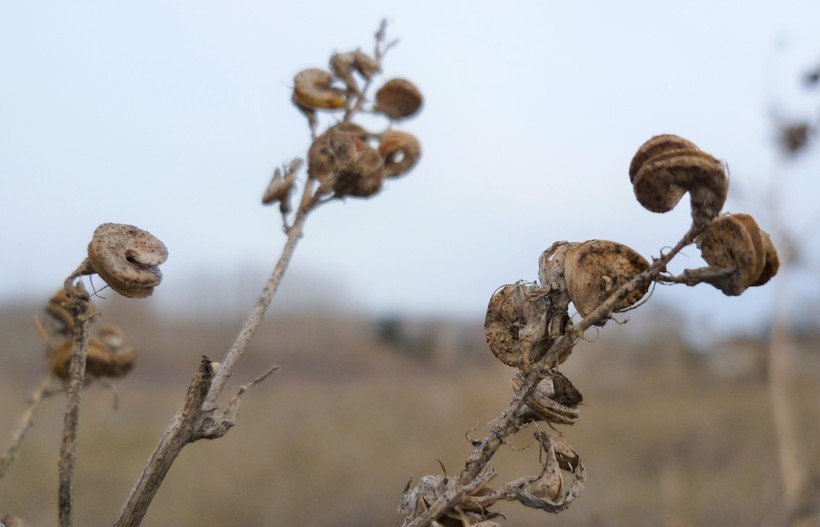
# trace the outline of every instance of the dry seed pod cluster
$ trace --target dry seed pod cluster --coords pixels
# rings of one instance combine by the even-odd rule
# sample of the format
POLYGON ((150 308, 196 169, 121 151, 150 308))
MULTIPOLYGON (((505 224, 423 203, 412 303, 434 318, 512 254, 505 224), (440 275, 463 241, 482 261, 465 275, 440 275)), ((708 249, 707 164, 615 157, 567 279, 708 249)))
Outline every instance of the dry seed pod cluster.
MULTIPOLYGON (((383 115, 392 121, 402 120, 418 113, 424 103, 421 93, 413 83, 405 79, 390 79, 376 91, 375 101, 368 101, 367 91, 375 76, 382 71, 381 61, 386 50, 392 44, 384 45, 384 27, 376 34, 376 49, 372 56, 360 50, 333 54, 329 61, 329 70, 311 68, 295 75, 292 101, 307 117, 315 138, 307 154, 308 181, 318 183, 314 197, 342 198, 347 196, 366 198, 379 192, 386 178, 398 177, 407 173, 415 166, 421 155, 421 147, 417 138, 411 134, 390 129, 382 132, 370 132, 352 121, 359 113, 365 111, 383 115), (317 111, 337 112, 341 119, 322 133, 316 135, 317 111)), ((278 169, 263 197, 263 204, 279 203, 283 215, 290 211, 290 195, 298 168, 286 170, 284 178, 278 169)))
POLYGON ((161 283, 162 274, 158 266, 167 260, 168 250, 162 242, 150 233, 131 225, 108 223, 100 225, 95 231, 92 240, 89 244, 87 260, 95 272, 113 289, 124 296, 134 298, 143 298, 151 295, 154 288, 161 283))
MULTIPOLYGON (((120 377, 126 374, 133 368, 136 357, 136 353, 122 330, 114 325, 97 325, 92 317, 92 335, 88 343, 88 351, 86 363, 86 372, 94 377, 120 377)), ((51 298, 45 308, 47 317, 44 326, 48 339, 48 365, 53 374, 62 380, 68 380, 69 365, 73 350, 73 318, 66 306, 68 298, 63 289, 51 298)), ((89 313, 94 314, 96 310, 92 303, 89 307, 89 313)))

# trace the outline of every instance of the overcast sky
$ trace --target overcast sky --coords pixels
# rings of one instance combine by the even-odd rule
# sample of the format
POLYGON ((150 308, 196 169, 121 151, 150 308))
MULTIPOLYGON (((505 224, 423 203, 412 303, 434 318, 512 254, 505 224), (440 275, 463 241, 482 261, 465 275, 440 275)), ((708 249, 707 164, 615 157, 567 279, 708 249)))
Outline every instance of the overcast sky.
MULTIPOLYGON (((771 223, 761 207, 773 176, 784 188, 784 218, 789 229, 799 230, 807 247, 817 249, 820 156, 815 151, 784 164, 773 147, 772 110, 787 118, 818 114, 820 94, 803 91, 799 76, 820 61, 820 2, 507 2, 382 2, 187 1, 79 2, 10 2, 0 18, 0 243, 3 252, 0 300, 46 298, 81 261, 93 229, 102 222, 132 223, 155 234, 170 248, 164 282, 150 301, 166 305, 206 305, 232 289, 260 289, 285 240, 276 210, 259 204, 274 167, 306 152, 310 137, 304 120, 289 101, 293 76, 304 67, 325 67, 332 51, 370 50, 380 18, 389 19, 388 36, 401 42, 386 55, 385 77, 406 77, 418 85, 426 97, 422 114, 398 127, 419 136, 425 153, 415 172, 389 183, 380 196, 324 206, 310 218, 293 262, 291 286, 309 280, 333 302, 377 313, 445 314, 479 320, 495 288, 518 279, 536 280, 538 255, 555 240, 620 240, 648 257, 676 242, 689 226, 688 198, 667 216, 649 213, 634 200, 626 169, 640 143, 658 133, 679 133, 730 165, 733 188, 727 210, 755 213, 764 229, 771 223)), ((659 289, 655 300, 684 307, 697 320, 748 326, 766 319, 775 287, 758 288, 730 300, 706 285, 659 289)), ((789 297, 805 303, 818 293, 817 280, 802 280, 789 297)), ((680 265, 701 263, 694 247, 680 265)), ((250 308, 226 303, 225 310, 250 308)))

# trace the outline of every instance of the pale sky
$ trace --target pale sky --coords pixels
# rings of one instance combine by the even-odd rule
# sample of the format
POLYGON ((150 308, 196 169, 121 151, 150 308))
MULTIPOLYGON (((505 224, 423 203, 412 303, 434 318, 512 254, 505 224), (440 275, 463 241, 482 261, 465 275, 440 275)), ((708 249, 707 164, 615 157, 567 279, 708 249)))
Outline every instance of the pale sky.
MULTIPOLYGON (((727 211, 754 213, 764 229, 772 222, 760 205, 774 176, 785 189, 784 218, 789 229, 799 229, 816 262, 813 278, 802 276, 788 294, 798 304, 817 297, 818 208, 820 156, 816 150, 793 162, 780 163, 773 147, 772 107, 785 116, 818 115, 820 93, 802 90, 799 75, 820 61, 820 2, 507 2, 352 2, 198 1, 90 2, 8 2, 0 19, 0 246, 3 252, 0 300, 47 298, 83 258, 94 227, 103 222, 131 223, 152 232, 170 247, 164 282, 149 301, 172 307, 212 303, 234 287, 260 289, 285 240, 277 211, 259 204, 273 168, 306 152, 310 138, 304 119, 289 101, 293 76, 305 67, 325 67, 332 51, 370 50, 380 18, 389 19, 388 35, 401 41, 385 58, 383 80, 394 76, 412 79, 426 96, 420 116, 397 126, 421 139, 424 155, 416 170, 368 201, 352 199, 320 208, 310 219, 293 262, 292 279, 311 279, 335 301, 374 313, 392 312, 454 316, 481 321, 489 296, 499 286, 520 279, 536 280, 538 255, 556 240, 612 239, 627 244, 648 257, 676 242, 689 226, 688 197, 668 215, 650 214, 634 200, 626 169, 640 143, 659 132, 680 134, 730 165, 732 185, 727 211)), ((695 319, 748 327, 766 319, 775 287, 750 290, 737 300, 705 286, 660 288, 654 300, 684 307, 695 319)), ((225 307, 243 316, 253 302, 225 307)), ((695 248, 686 251, 691 265, 701 265, 695 248)))

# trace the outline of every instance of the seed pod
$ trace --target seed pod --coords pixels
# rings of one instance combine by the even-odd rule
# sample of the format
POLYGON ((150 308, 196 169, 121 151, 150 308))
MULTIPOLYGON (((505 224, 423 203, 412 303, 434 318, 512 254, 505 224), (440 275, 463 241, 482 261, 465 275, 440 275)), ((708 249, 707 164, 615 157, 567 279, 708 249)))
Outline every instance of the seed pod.
POLYGON ((350 161, 339 165, 336 182, 334 186, 335 196, 340 197, 348 196, 361 197, 368 197, 378 192, 381 188, 385 175, 383 160, 377 151, 365 143, 362 143, 361 149, 357 151, 350 161))
POLYGON ((489 302, 485 320, 485 336, 492 353, 501 361, 509 366, 522 367, 528 363, 539 359, 549 347, 551 340, 546 336, 547 326, 548 304, 542 288, 522 282, 502 286, 493 294, 489 302))
POLYGON ((329 72, 319 69, 306 69, 295 76, 292 100, 299 107, 310 109, 327 109, 331 110, 343 108, 346 103, 343 90, 333 87, 333 75, 329 72))
POLYGON ((723 165, 714 157, 697 149, 695 145, 689 141, 673 135, 660 135, 654 137, 642 145, 634 156, 630 166, 629 173, 635 195, 641 205, 653 212, 663 213, 673 209, 686 192, 690 193, 693 220, 695 225, 704 227, 719 214, 725 201, 728 190, 728 182, 723 165))
POLYGON ((376 93, 376 104, 374 110, 382 113, 393 119, 400 119, 408 117, 414 114, 421 108, 423 101, 421 93, 415 85, 409 81, 404 79, 391 79, 384 84, 376 93))
MULTIPOLYGON (((121 377, 128 373, 134 366, 136 354, 120 329, 115 326, 109 325, 99 328, 96 338, 89 338, 86 362, 86 373, 93 377, 121 377)), ((49 368, 59 379, 68 380, 70 361, 73 349, 73 341, 65 341, 59 345, 53 348, 49 357, 49 368)))
MULTIPOLYGON (((69 336, 73 335, 73 331, 74 325, 72 313, 63 305, 70 300, 69 299, 64 289, 60 289, 49 301, 45 308, 45 312, 57 323, 57 327, 53 330, 57 333, 65 336, 69 336)), ((98 310, 93 303, 89 301, 88 308, 89 313, 94 313, 98 310)))
POLYGON ((333 74, 344 81, 348 89, 354 93, 360 93, 358 86, 352 74, 353 71, 358 72, 363 78, 368 80, 376 73, 380 72, 380 66, 376 60, 363 53, 359 49, 355 51, 346 53, 334 53, 331 57, 329 65, 333 74))
POLYGON ((24 522, 19 518, 15 516, 11 515, 7 515, 3 514, 5 515, 0 515, 0 527, 25 527, 24 522))
POLYGON ((746 214, 733 214, 719 217, 700 238, 699 245, 704 260, 712 267, 734 269, 732 273, 707 281, 728 296, 738 296, 749 287, 764 284, 776 273, 779 266, 779 258, 768 234, 761 230, 753 218, 746 214))
MULTIPOLYGON (((580 244, 568 250, 565 263, 565 273, 568 290, 573 303, 581 316, 586 317, 622 285, 649 267, 648 262, 638 253, 625 245, 605 240, 591 240, 580 244)), ((637 303, 648 291, 649 285, 648 281, 616 304, 613 311, 622 311, 637 303)))
POLYGON ((421 153, 420 143, 416 137, 408 133, 390 130, 381 135, 378 151, 384 160, 385 173, 386 177, 396 177, 404 174, 411 170, 419 160, 421 153))
POLYGON ((331 150, 328 137, 335 132, 342 132, 351 135, 355 141, 361 143, 365 142, 369 134, 361 127, 352 123, 341 123, 330 128, 314 140, 308 152, 308 175, 320 183, 319 192, 332 192, 336 179, 336 163, 335 156, 341 154, 337 145, 337 152, 331 150))
MULTIPOLYGON (((583 401, 583 396, 563 374, 556 370, 551 372, 551 376, 541 380, 527 400, 526 405, 530 412, 529 418, 536 421, 545 421, 556 424, 574 424, 580 417, 578 406, 583 401)), ((519 371, 512 380, 514 390, 518 393, 525 379, 519 371)))
POLYGON ((148 232, 131 225, 107 223, 97 227, 88 248, 88 260, 97 274, 117 292, 127 297, 136 298, 143 298, 151 295, 154 288, 161 282, 162 274, 158 266, 167 260, 168 254, 166 246, 158 239, 148 232))

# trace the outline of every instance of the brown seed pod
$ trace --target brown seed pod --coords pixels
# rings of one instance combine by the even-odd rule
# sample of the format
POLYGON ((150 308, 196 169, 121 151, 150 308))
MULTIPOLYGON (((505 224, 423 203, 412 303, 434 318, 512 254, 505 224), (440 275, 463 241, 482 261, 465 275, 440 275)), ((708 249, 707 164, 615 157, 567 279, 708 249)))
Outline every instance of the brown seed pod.
POLYGON ((88 248, 88 260, 96 273, 113 289, 124 296, 134 298, 143 298, 151 295, 154 288, 161 282, 162 274, 158 266, 167 260, 168 254, 166 246, 158 239, 148 232, 131 225, 107 223, 97 227, 88 248))
POLYGON ((738 296, 749 287, 766 283, 777 271, 779 260, 775 249, 768 234, 761 230, 753 218, 746 214, 733 214, 719 217, 700 238, 699 245, 704 260, 712 267, 734 269, 731 273, 708 281, 728 296, 738 296))
POLYGON ((334 53, 331 57, 329 65, 331 70, 338 78, 342 79, 349 90, 354 93, 360 93, 358 86, 352 74, 354 71, 359 73, 364 79, 369 80, 372 76, 380 71, 379 63, 374 59, 365 54, 359 50, 346 53, 334 53))
POLYGON ((384 84, 376 93, 376 104, 374 110, 382 113, 393 119, 400 119, 408 117, 414 114, 421 108, 423 101, 421 93, 415 85, 409 81, 404 79, 391 79, 384 84))
POLYGON ((693 220, 695 225, 704 227, 719 214, 725 201, 728 189, 728 182, 723 165, 716 159, 710 155, 697 149, 692 142, 676 136, 667 134, 653 137, 639 148, 630 165, 629 173, 635 195, 642 206, 653 212, 663 213, 673 209, 686 192, 690 193, 693 220))
POLYGON ((292 100, 297 106, 308 109, 326 109, 333 110, 345 107, 346 101, 343 90, 333 87, 333 75, 329 72, 319 69, 308 69, 302 71, 295 76, 292 100))
POLYGON ((5 515, 0 515, 0 526, 5 527, 25 527, 24 522, 19 518, 15 516, 11 515, 7 515, 3 514, 5 515))
MULTIPOLYGON (((545 421, 556 424, 574 424, 580 417, 578 406, 583 401, 583 396, 565 376, 556 370, 551 372, 550 376, 540 381, 533 392, 526 401, 526 405, 529 411, 529 418, 536 421, 545 421)), ((512 380, 514 390, 518 393, 525 379, 519 371, 512 380)))
POLYGON ((308 173, 310 178, 317 180, 320 184, 319 191, 326 193, 332 191, 336 180, 336 157, 341 152, 338 145, 335 153, 331 148, 329 141, 329 136, 337 132, 343 132, 353 137, 354 141, 361 143, 365 142, 369 136, 368 132, 358 125, 351 123, 341 123, 330 128, 314 140, 308 152, 308 173))
POLYGON ((309 176, 319 181, 319 192, 334 192, 336 197, 350 196, 367 197, 379 191, 385 176, 383 160, 377 151, 366 142, 369 134, 362 128, 354 124, 343 123, 330 129, 315 140, 308 153, 308 170, 309 176))
POLYGON ((408 133, 390 130, 382 134, 380 140, 378 150, 384 161, 385 173, 386 177, 396 177, 404 174, 411 170, 419 160, 421 153, 420 143, 416 137, 408 133))
POLYGON ((492 353, 502 362, 510 366, 521 367, 541 357, 552 341, 546 336, 547 326, 548 304, 542 288, 522 282, 505 285, 495 291, 489 302, 485 320, 485 336, 492 353))
MULTIPOLYGON (((649 267, 648 262, 638 253, 625 245, 605 240, 591 240, 578 244, 567 252, 565 264, 565 273, 568 290, 573 303, 581 316, 586 317, 616 290, 629 280, 649 267)), ((648 291, 649 286, 648 282, 630 293, 614 306, 614 311, 622 311, 637 303, 648 291)))
MULTIPOLYGON (((71 313, 64 305, 69 300, 64 288, 60 289, 49 301, 45 308, 45 312, 57 323, 57 327, 53 329, 56 333, 67 336, 73 335, 73 317, 71 313)), ((88 307, 89 313, 95 313, 97 310, 96 306, 90 301, 88 307)))
POLYGON ((368 197, 378 192, 381 188, 385 175, 383 160, 377 151, 363 142, 361 147, 350 161, 339 165, 336 182, 334 186, 335 196, 340 197, 346 196, 363 197, 368 197))
MULTIPOLYGON (((123 332, 115 326, 107 325, 99 328, 96 337, 89 339, 86 363, 86 373, 93 377, 121 377, 128 373, 133 367, 136 356, 132 346, 128 342, 123 332)), ((51 350, 49 358, 49 368, 59 379, 68 380, 70 361, 73 349, 73 341, 65 341, 51 350)))

